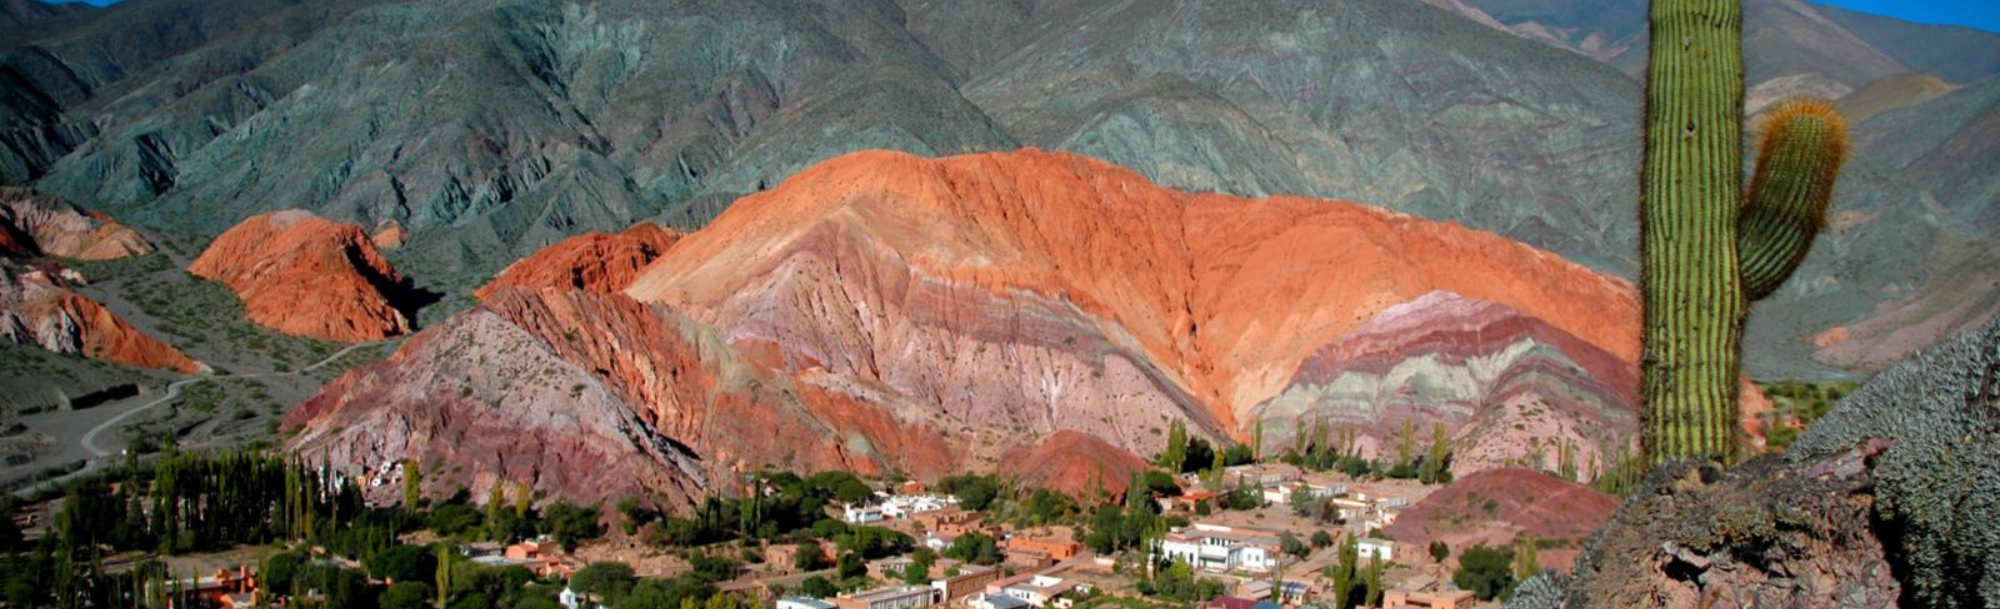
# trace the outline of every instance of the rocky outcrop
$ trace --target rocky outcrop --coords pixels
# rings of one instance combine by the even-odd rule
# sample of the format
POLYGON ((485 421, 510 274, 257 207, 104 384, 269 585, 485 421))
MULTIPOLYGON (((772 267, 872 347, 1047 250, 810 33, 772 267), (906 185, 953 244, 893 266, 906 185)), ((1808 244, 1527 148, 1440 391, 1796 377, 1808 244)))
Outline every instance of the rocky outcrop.
POLYGON ((104 260, 143 255, 153 251, 152 245, 135 231, 102 214, 81 212, 62 200, 37 194, 27 188, 0 188, 0 253, 16 256, 44 255, 87 261, 104 260))
MULTIPOLYGON (((1432 541, 1443 541, 1451 548, 1460 550, 1482 544, 1491 547, 1505 547, 1526 536, 1559 548, 1569 548, 1594 534, 1612 515, 1620 502, 1610 495, 1533 470, 1504 468, 1483 471, 1459 479, 1401 512, 1394 523, 1383 530, 1388 537, 1411 548, 1427 547, 1432 541)), ((1556 563, 1563 550, 1543 550, 1543 564, 1556 563)))
POLYGON ((363 231, 356 225, 332 222, 303 211, 293 210, 253 216, 218 237, 189 267, 190 273, 226 284, 239 295, 252 322, 289 334, 347 342, 364 342, 404 334, 410 330, 409 319, 396 300, 408 287, 363 231))
POLYGON ((1542 577, 1508 606, 1535 609, 1555 607, 1802 606, 1819 607, 1988 607, 2000 605, 2000 531, 1989 524, 2000 521, 2000 506, 1991 500, 2000 490, 2000 326, 1991 324, 1933 347, 1875 377, 1810 428, 1785 455, 1765 457, 1728 470, 1709 463, 1681 463, 1657 470, 1577 559, 1574 578, 1542 577))
POLYGON ((1122 501, 1134 475, 1150 470, 1150 465, 1146 461, 1097 437, 1070 430, 1063 430, 1049 436, 1039 444, 1009 450, 1001 459, 1000 472, 1014 476, 1015 482, 1025 488, 1047 488, 1061 492, 1080 501, 1114 503, 1122 501))
POLYGON ((679 236, 653 223, 642 223, 619 233, 609 234, 592 231, 551 245, 509 266, 475 294, 482 301, 499 291, 510 288, 538 289, 543 288, 577 289, 606 294, 622 292, 646 266, 666 252, 679 236))
POLYGON ((7 263, 0 263, 0 340, 35 346, 58 353, 72 354, 139 367, 172 370, 190 374, 205 372, 207 368, 174 348, 142 332, 98 303, 67 288, 60 279, 40 270, 26 270, 7 263))

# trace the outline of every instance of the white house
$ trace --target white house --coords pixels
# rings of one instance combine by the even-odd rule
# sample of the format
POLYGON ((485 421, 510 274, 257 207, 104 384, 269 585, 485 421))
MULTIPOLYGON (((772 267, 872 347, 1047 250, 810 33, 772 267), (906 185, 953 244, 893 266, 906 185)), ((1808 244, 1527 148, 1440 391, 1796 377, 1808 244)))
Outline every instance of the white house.
POLYGON ((1365 559, 1372 558, 1393 562, 1395 545, 1392 541, 1379 539, 1365 538, 1357 541, 1357 549, 1360 556, 1365 559))
POLYGON ((1026 602, 1008 595, 991 595, 980 593, 966 598, 965 603, 973 609, 1022 609, 1028 606, 1026 602))
POLYGON ((1277 533, 1258 529, 1198 523, 1190 527, 1173 530, 1155 543, 1158 551, 1167 557, 1207 571, 1220 572, 1244 571, 1265 572, 1276 566, 1280 553, 1280 539, 1277 533))
POLYGON ((878 522, 884 520, 884 512, 880 506, 855 503, 850 503, 843 506, 843 520, 848 523, 855 524, 878 522))

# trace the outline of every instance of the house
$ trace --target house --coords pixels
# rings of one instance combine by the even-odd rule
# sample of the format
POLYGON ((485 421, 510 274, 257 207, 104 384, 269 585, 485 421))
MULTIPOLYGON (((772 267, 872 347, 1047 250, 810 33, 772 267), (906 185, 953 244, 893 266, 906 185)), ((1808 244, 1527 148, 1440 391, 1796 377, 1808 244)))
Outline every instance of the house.
POLYGON ((937 603, 938 591, 930 586, 909 586, 905 585, 883 588, 835 598, 832 603, 840 609, 909 609, 928 606, 937 603))
POLYGON ((1360 557, 1364 559, 1376 559, 1388 561, 1394 561, 1395 542, 1389 540, 1365 538, 1357 541, 1357 549, 1360 557))
POLYGON ((943 510, 949 507, 955 507, 957 502, 955 497, 947 495, 916 494, 918 495, 896 495, 888 497, 880 503, 881 515, 886 518, 909 518, 916 514, 943 510))
POLYGON ((1214 572, 1264 572, 1276 567, 1280 556, 1280 537, 1277 532, 1258 528, 1196 523, 1189 527, 1175 529, 1155 542, 1157 550, 1170 559, 1186 563, 1197 568, 1214 572))
POLYGON ((1007 564, 1021 570, 1038 570, 1075 557, 1081 553, 1084 547, 1078 542, 1053 539, 1014 537, 1007 540, 1005 551, 1007 564))
POLYGON ((835 609, 836 604, 816 598, 793 596, 778 599, 775 604, 775 609, 835 609))
POLYGON ((913 520, 922 525, 927 532, 935 532, 954 536, 982 528, 982 517, 979 513, 962 510, 954 506, 941 509, 917 513, 912 516, 913 520))
POLYGON ((1049 575, 1033 573, 1026 573, 988 583, 985 593, 990 596, 1001 595, 1018 599, 1032 607, 1047 607, 1052 606, 1065 609, 1071 604, 1063 595, 1079 587, 1077 583, 1049 575))
POLYGON ((999 569, 967 564, 958 566, 960 570, 958 575, 932 581, 930 586, 939 591, 941 600, 947 602, 980 592, 988 584, 999 579, 1002 573, 999 569))
POLYGON ((919 481, 909 481, 901 485, 898 489, 898 494, 905 495, 919 495, 927 493, 928 489, 926 485, 919 481))
POLYGON ((843 506, 843 521, 850 524, 862 524, 883 521, 885 516, 881 506, 859 503, 848 503, 843 506))
POLYGON ((979 593, 966 599, 966 605, 972 609, 1023 609, 1029 606, 1026 602, 1014 597, 1005 595, 994 595, 979 593))

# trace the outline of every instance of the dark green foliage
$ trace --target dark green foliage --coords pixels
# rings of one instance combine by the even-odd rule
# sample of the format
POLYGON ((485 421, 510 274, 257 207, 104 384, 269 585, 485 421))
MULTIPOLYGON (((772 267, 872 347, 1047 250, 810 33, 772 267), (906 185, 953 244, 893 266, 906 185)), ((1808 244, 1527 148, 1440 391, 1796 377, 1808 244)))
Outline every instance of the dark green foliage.
POLYGON ((544 512, 542 518, 542 529, 553 536, 556 541, 567 551, 574 551, 578 543, 601 536, 604 530, 599 522, 600 510, 596 506, 582 507, 563 501, 557 501, 549 506, 544 512))
POLYGON ((479 529, 483 526, 483 516, 478 509, 463 503, 449 503, 438 507, 431 512, 428 521, 429 528, 438 535, 447 537, 463 535, 479 529))
POLYGON ((793 567, 800 571, 812 571, 821 569, 827 566, 823 548, 817 540, 806 539, 800 542, 794 558, 793 567))
POLYGON ((1453 574, 1452 583, 1460 589, 1473 592, 1481 600, 1503 599, 1510 594, 1515 584, 1513 569, 1514 556, 1508 551, 1488 547, 1482 544, 1465 550, 1460 556, 1460 566, 1453 574))
POLYGON ((823 577, 815 575, 807 578, 801 582, 798 592, 804 595, 817 598, 829 598, 839 593, 839 588, 823 577))
POLYGON ((959 536, 944 553, 945 557, 980 565, 990 565, 997 564, 1001 558, 997 548, 997 542, 990 536, 977 532, 968 532, 959 536))
POLYGON ((833 537, 834 541, 843 552, 858 553, 863 559, 872 560, 906 553, 913 548, 914 542, 908 535, 886 528, 860 525, 846 527, 846 531, 833 537))
POLYGON ((428 607, 436 592, 430 585, 417 581, 407 581, 399 580, 387 587, 379 597, 380 606, 384 609, 420 609, 428 607))
POLYGON ((365 562, 370 574, 377 579, 414 582, 429 578, 436 572, 436 560, 428 549, 418 546, 396 545, 376 552, 368 557, 365 562))
POLYGON ((1002 487, 998 479, 989 475, 964 474, 943 478, 937 485, 938 491, 956 496, 961 507, 968 510, 979 511, 985 510, 999 497, 1002 487))
POLYGON ((614 561, 602 561, 588 565, 571 576, 569 583, 570 588, 580 593, 599 595, 607 599, 622 597, 632 589, 637 579, 631 567, 625 563, 614 561))
POLYGON ((1330 533, 1326 530, 1322 529, 1314 532, 1310 539, 1310 543, 1313 548, 1324 548, 1332 545, 1334 540, 1330 533))
POLYGON ((836 577, 845 582, 851 582, 868 574, 865 563, 861 556, 853 552, 842 553, 836 564, 836 577))
POLYGON ((1430 543, 1428 547, 1428 552, 1435 562, 1442 564, 1450 556, 1450 548, 1443 540, 1437 540, 1430 543))
POLYGON ((1297 558, 1303 559, 1310 553, 1311 549, 1307 544, 1296 535, 1289 531, 1284 531, 1280 538, 1281 551, 1297 558))
POLYGON ((705 554, 696 554, 690 558, 691 570, 683 577, 692 582, 700 584, 711 584, 731 580, 738 576, 742 571, 741 563, 733 559, 705 554))

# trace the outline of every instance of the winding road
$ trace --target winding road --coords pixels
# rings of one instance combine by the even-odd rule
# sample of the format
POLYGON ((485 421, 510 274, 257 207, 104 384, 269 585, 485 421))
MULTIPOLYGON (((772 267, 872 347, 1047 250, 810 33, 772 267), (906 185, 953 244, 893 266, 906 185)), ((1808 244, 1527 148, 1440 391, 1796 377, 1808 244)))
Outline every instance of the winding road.
POLYGON ((169 384, 165 393, 161 397, 115 416, 90 429, 81 437, 80 442, 83 448, 99 458, 110 456, 113 452, 99 447, 96 442, 100 434, 129 418, 163 404, 171 402, 178 397, 182 388, 193 383, 231 378, 249 379, 310 373, 358 349, 387 344, 395 341, 377 341, 350 345, 315 363, 293 372, 281 372, 238 375, 233 374, 190 377, 169 384))

